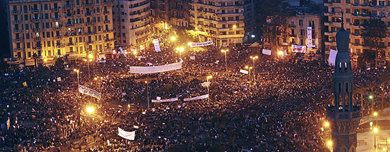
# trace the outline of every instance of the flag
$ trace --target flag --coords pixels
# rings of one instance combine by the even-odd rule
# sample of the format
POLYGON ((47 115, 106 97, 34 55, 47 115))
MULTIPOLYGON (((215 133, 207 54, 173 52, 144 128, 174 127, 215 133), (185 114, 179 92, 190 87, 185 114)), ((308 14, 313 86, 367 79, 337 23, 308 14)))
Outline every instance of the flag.
POLYGON ((240 73, 249 74, 249 71, 241 69, 240 68, 240 73))
POLYGON ((123 138, 130 140, 135 140, 135 131, 130 131, 132 132, 125 131, 122 129, 118 127, 118 135, 123 138))
POLYGON ((271 50, 266 49, 262 49, 262 54, 269 55, 271 55, 271 50))
POLYGON ((23 86, 26 87, 27 87, 27 82, 23 82, 23 86))

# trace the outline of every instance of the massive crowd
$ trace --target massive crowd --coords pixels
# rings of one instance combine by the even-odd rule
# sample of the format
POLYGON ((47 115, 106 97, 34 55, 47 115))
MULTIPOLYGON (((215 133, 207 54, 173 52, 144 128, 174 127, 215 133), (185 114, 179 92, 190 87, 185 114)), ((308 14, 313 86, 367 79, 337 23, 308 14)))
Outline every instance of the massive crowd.
MULTIPOLYGON (((130 65, 161 65, 180 61, 178 54, 172 51, 163 50, 162 52, 144 51, 135 56, 128 54, 127 58, 119 54, 115 57, 103 63, 92 62, 88 71, 86 63, 70 63, 65 66, 60 66, 16 69, 1 72, 0 105, 0 151, 170 151, 293 151, 306 152, 327 151, 324 133, 321 129, 325 115, 325 108, 332 99, 332 68, 320 61, 306 61, 292 62, 261 55, 244 47, 230 49, 228 56, 228 71, 225 71, 224 55, 214 48, 207 48, 208 51, 183 53, 183 69, 165 73, 142 75, 128 73, 130 65), (208 93, 207 89, 201 85, 209 74, 213 76, 210 87, 210 100, 202 100, 185 102, 181 100, 169 103, 150 103, 151 107, 147 109, 147 99, 199 96, 208 93), (80 69, 80 83, 103 94, 101 101, 77 92, 77 77, 72 68, 80 69), (117 136, 119 127, 129 131, 136 130, 136 137, 134 142, 117 136), (250 75, 238 72, 246 65, 252 65, 249 55, 260 55, 250 75), (91 104, 97 108, 95 114, 87 114, 84 109, 91 104)), ((359 88, 369 84, 378 84, 383 71, 377 70, 363 71, 354 69, 354 87, 359 88)), ((383 84, 382 89, 373 91, 387 94, 388 90, 387 84, 383 84)), ((365 100, 356 95, 355 101, 365 100)))

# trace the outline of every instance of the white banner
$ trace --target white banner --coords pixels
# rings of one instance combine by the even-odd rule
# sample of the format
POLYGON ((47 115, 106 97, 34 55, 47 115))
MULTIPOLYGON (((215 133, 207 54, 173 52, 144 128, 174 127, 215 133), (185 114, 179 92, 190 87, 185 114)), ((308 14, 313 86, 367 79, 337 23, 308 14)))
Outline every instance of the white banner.
POLYGON ((249 71, 241 69, 240 68, 240 73, 249 74, 249 71))
POLYGON ((328 62, 329 66, 335 66, 336 57, 338 52, 337 50, 330 49, 330 54, 329 55, 328 62))
POLYGON ((78 89, 80 93, 85 94, 91 96, 100 100, 101 98, 101 93, 98 92, 85 86, 81 85, 79 85, 78 89))
POLYGON ((269 55, 271 55, 271 50, 266 49, 262 49, 262 54, 269 55))
POLYGON ((130 131, 132 132, 125 131, 122 129, 118 127, 118 135, 123 138, 130 140, 135 140, 135 131, 130 131))
POLYGON ((154 39, 153 42, 155 49, 156 52, 161 52, 160 45, 159 44, 159 40, 158 39, 154 39))
POLYGON ((127 58, 127 57, 124 51, 123 51, 122 47, 119 47, 119 49, 123 55, 127 58))
POLYGON ((131 66, 130 69, 130 73, 144 74, 148 74, 164 72, 170 71, 177 70, 182 68, 182 62, 178 62, 176 63, 169 64, 158 66, 131 66))
POLYGON ((191 45, 189 46, 194 47, 200 47, 212 45, 214 44, 213 41, 207 41, 205 42, 191 43, 191 45))
POLYGON ((309 46, 309 47, 313 46, 312 39, 312 27, 307 27, 307 42, 308 40, 307 46, 309 46))
POLYGON ((190 56, 190 60, 195 60, 195 56, 190 56))
POLYGON ((211 83, 212 82, 205 82, 201 83, 202 87, 209 87, 211 83))
MULTIPOLYGON (((184 101, 191 101, 205 99, 209 98, 209 95, 207 94, 205 95, 198 96, 196 97, 188 98, 184 98, 184 101)), ((170 99, 154 100, 151 101, 154 102, 159 103, 164 102, 171 102, 176 101, 179 99, 177 98, 170 98, 170 99)))
POLYGON ((292 45, 292 52, 301 53, 306 53, 306 46, 296 45, 292 45))

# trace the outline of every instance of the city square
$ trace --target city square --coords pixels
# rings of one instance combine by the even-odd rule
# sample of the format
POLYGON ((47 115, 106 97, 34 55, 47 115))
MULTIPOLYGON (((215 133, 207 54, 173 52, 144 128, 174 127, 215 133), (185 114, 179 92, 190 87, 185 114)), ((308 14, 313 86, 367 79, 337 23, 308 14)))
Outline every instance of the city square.
POLYGON ((377 17, 389 10, 390 1, 369 1, 369 5, 364 5, 364 1, 288 1, 254 0, 250 1, 234 0, 211 1, 85 0, 9 0, 4 3, 9 34, 1 40, 8 41, 8 50, 4 46, 0 68, 0 151, 144 151, 215 151, 270 152, 390 152, 390 73, 388 69, 388 37, 380 33, 367 35, 376 31, 387 33, 387 17, 377 17), (378 7, 378 16, 367 18, 356 7, 378 7), (356 15, 362 18, 361 25, 354 25, 359 19, 356 15), (381 25, 386 23, 384 32, 381 25), (276 8, 281 8, 276 12, 271 11, 276 8))

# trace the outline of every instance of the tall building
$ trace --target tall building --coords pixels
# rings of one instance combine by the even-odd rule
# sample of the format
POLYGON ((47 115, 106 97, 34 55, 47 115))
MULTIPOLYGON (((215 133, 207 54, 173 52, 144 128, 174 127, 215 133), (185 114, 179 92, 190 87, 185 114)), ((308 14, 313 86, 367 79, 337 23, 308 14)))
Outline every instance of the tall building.
POLYGON ((118 2, 114 8, 115 36, 117 41, 117 45, 127 49, 142 49, 147 46, 148 43, 151 42, 150 36, 152 29, 152 25, 153 19, 151 15, 151 9, 149 0, 131 0, 133 1, 125 0, 115 0, 118 2))
POLYGON ((335 66, 335 70, 333 78, 334 84, 334 103, 327 107, 327 119, 331 122, 332 138, 334 144, 333 149, 334 152, 356 152, 357 144, 357 130, 361 117, 361 107, 355 104, 354 105, 352 93, 353 89, 353 76, 351 62, 349 54, 349 33, 342 27, 340 31, 336 35, 336 41, 338 52, 336 58, 335 66))
POLYGON ((288 45, 288 49, 290 53, 292 50, 292 45, 296 45, 307 46, 307 51, 308 53, 315 52, 322 49, 322 47, 321 42, 322 44, 321 16, 317 14, 306 14, 302 15, 296 15, 288 18, 287 21, 289 28, 289 34, 288 39, 290 43, 288 45))
POLYGON ((212 0, 195 0, 191 3, 192 7, 190 10, 190 26, 191 26, 203 33, 204 38, 203 39, 204 41, 208 40, 212 40, 219 47, 235 46, 243 43, 243 38, 245 33, 244 28, 245 27, 244 20, 244 0, 226 0, 222 1, 212 0))
MULTIPOLYGON (((7 20, 9 15, 8 14, 8 0, 2 0, 4 1, 0 1, 0 18, 3 20, 0 20, 0 35, 4 35, 8 36, 9 35, 8 24, 8 20, 7 20)), ((2 57, 10 57, 10 48, 9 39, 7 38, 0 41, 0 48, 3 48, 1 49, 0 50, 0 60, 1 58, 2 57)))
MULTIPOLYGON (((364 52, 367 48, 363 46, 363 39, 361 35, 363 29, 362 24, 369 20, 371 16, 379 18, 387 24, 388 28, 390 28, 390 18, 388 12, 390 12, 390 1, 380 0, 324 0, 325 12, 324 14, 325 18, 325 24, 324 22, 325 29, 324 33, 325 37, 325 50, 326 56, 329 56, 330 49, 336 49, 336 43, 335 39, 336 31, 341 28, 341 12, 344 12, 344 17, 346 22, 345 27, 346 30, 351 33, 351 38, 352 42, 349 46, 351 50, 352 54, 352 62, 356 65, 357 61, 357 57, 364 52)), ((390 54, 389 50, 390 44, 390 37, 384 38, 384 45, 387 47, 384 58, 386 61, 390 61, 390 54)), ((384 64, 383 62, 379 64, 384 64)))
POLYGON ((256 41, 259 36, 257 32, 257 28, 259 28, 258 23, 258 10, 259 4, 261 0, 244 0, 244 22, 245 26, 244 29, 245 31, 244 42, 252 42, 256 41))
POLYGON ((101 52, 114 50, 114 41, 112 15, 112 10, 113 0, 10 0, 9 5, 9 25, 12 54, 13 58, 17 58, 17 63, 24 63, 28 65, 34 64, 34 58, 42 59, 45 61, 50 61, 56 58, 66 56, 73 58, 84 57, 88 54, 95 54, 101 52))

